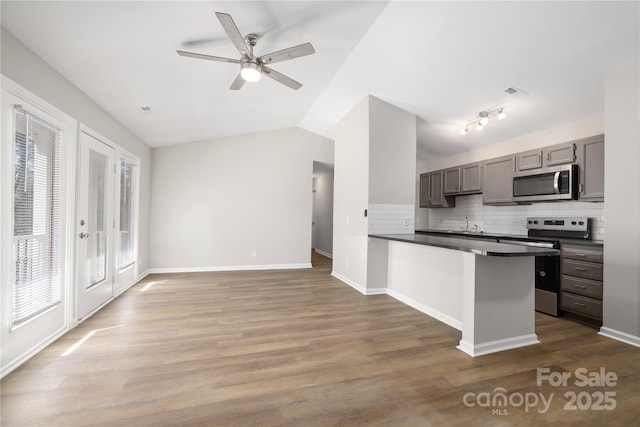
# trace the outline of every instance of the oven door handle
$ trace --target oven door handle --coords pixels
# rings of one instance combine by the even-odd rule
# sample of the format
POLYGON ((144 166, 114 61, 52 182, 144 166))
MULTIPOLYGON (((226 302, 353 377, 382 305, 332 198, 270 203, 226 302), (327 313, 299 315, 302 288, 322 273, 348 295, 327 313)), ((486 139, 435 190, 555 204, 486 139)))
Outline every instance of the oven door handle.
POLYGON ((554 181, 553 185, 554 191, 556 194, 560 194, 559 184, 560 172, 561 171, 557 171, 554 175, 554 181))

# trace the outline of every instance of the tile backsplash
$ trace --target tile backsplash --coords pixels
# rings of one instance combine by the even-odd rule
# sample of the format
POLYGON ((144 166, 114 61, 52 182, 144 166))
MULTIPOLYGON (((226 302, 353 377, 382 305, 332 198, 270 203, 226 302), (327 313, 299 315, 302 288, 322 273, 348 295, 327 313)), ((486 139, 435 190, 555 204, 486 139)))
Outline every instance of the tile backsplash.
POLYGON ((414 222, 415 208, 413 205, 395 204, 368 204, 368 232, 371 234, 414 234, 414 222))
POLYGON ((456 197, 456 207, 439 209, 435 208, 429 209, 428 226, 423 228, 439 230, 461 230, 467 228, 467 217, 469 229, 473 229, 474 225, 484 232, 523 235, 527 234, 526 223, 526 217, 543 216, 563 217, 578 216, 592 218, 592 235, 594 240, 604 240, 604 202, 596 202, 565 201, 561 202, 537 203, 529 205, 503 206, 488 206, 482 204, 482 194, 477 195, 461 196, 456 197))

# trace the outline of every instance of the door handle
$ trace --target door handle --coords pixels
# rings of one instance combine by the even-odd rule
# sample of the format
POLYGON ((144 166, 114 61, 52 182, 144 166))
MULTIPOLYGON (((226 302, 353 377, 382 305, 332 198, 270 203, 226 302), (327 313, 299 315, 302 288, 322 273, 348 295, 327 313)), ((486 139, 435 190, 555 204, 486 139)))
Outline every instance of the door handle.
POLYGON ((85 239, 89 237, 89 233, 85 233, 81 232, 79 235, 80 239, 85 239))

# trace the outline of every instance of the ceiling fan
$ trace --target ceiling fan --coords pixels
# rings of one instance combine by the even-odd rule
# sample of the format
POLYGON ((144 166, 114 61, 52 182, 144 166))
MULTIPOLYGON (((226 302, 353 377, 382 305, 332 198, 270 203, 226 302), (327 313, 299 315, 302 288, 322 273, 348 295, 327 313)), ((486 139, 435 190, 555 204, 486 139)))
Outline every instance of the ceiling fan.
POLYGON ((230 87, 231 90, 240 90, 246 81, 251 82, 258 81, 263 74, 280 83, 295 90, 301 88, 302 84, 268 67, 267 65, 316 53, 311 43, 306 43, 259 56, 254 55, 253 50, 259 37, 253 33, 248 34, 243 38, 232 17, 227 13, 216 12, 217 17, 228 36, 241 55, 240 59, 227 58, 177 50, 178 55, 199 59, 240 64, 240 72, 230 87))

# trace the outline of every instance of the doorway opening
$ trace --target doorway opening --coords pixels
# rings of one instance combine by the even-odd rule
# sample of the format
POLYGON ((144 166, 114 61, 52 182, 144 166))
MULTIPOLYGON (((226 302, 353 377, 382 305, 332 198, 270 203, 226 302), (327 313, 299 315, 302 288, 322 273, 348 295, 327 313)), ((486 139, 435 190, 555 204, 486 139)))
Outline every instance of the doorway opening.
MULTIPOLYGON (((312 229, 311 248, 312 252, 331 259, 333 251, 333 203, 334 181, 334 168, 332 164, 313 161, 312 196, 312 229)), ((312 264, 315 257, 312 255, 312 264)))

